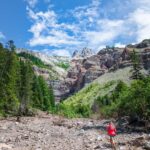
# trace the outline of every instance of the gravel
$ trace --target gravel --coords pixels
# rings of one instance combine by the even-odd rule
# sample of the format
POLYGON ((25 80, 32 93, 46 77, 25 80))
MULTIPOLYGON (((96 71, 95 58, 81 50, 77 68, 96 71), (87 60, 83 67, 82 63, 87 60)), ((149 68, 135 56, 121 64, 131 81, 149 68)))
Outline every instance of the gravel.
MULTIPOLYGON (((61 117, 53 115, 49 115, 43 114, 42 116, 30 117, 22 117, 20 122, 16 122, 16 118, 9 118, 5 120, 0 120, 0 150, 111 150, 111 146, 109 141, 109 137, 107 135, 105 130, 106 128, 104 122, 107 120, 100 120, 102 121, 97 120, 87 119, 68 119, 61 117)), ((150 135, 143 133, 120 133, 115 137, 115 141, 117 149, 124 150, 137 150, 148 149, 150 146, 150 135)))

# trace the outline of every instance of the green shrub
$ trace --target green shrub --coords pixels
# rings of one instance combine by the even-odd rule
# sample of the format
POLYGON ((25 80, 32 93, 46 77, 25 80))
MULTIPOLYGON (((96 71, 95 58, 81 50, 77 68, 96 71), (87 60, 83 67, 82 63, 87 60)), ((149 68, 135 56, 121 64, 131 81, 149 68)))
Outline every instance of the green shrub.
POLYGON ((66 70, 70 67, 69 63, 68 63, 61 62, 56 65, 66 70))
POLYGON ((131 116, 135 114, 139 116, 141 118, 146 118, 148 119, 150 115, 150 91, 149 93, 150 85, 150 77, 146 78, 142 79, 144 80, 137 80, 133 81, 131 85, 129 87, 123 83, 118 83, 117 87, 115 89, 112 93, 111 96, 106 95, 103 97, 101 97, 97 100, 99 100, 101 109, 101 113, 105 116, 110 117, 114 116, 117 117, 127 115, 131 116), (103 101, 104 101, 106 96, 109 96, 107 97, 111 103, 109 104, 104 104, 103 101))

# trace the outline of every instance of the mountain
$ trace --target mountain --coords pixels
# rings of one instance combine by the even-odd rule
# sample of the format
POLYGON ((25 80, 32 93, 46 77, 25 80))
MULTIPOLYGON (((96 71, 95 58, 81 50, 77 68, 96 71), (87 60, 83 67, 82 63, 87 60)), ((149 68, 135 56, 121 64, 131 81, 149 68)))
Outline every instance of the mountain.
POLYGON ((150 105, 149 97, 150 95, 149 91, 150 85, 150 78, 149 74, 150 68, 150 40, 145 40, 140 43, 133 45, 128 45, 124 48, 111 47, 100 50, 97 54, 82 60, 72 60, 72 67, 68 72, 66 80, 70 85, 70 96, 61 103, 59 107, 60 109, 59 113, 64 115, 68 117, 88 117, 95 114, 99 117, 113 117, 118 119, 122 117, 127 116, 133 121, 135 117, 139 119, 136 124, 143 121, 145 118, 149 119, 150 111, 149 107, 150 105), (142 79, 138 80, 132 78, 134 66, 138 64, 135 59, 139 58, 139 64, 141 67, 141 71, 143 75, 142 79), (134 62, 132 59, 134 52, 134 62))
MULTIPOLYGON (((146 78, 140 81, 133 82, 133 73, 131 75, 131 70, 134 71, 134 75, 140 72, 145 76, 147 76, 150 69, 150 40, 145 40, 137 44, 128 45, 124 48, 112 47, 107 47, 101 50, 97 54, 93 54, 86 48, 80 53, 80 57, 74 57, 70 60, 68 57, 48 56, 44 54, 25 50, 23 49, 17 49, 17 55, 15 50, 6 49, 1 46, 1 63, 0 67, 4 68, 4 65, 8 65, 4 70, 6 75, 2 83, 6 91, 10 94, 10 99, 13 100, 11 97, 12 96, 9 90, 9 85, 16 101, 14 109, 17 105, 20 99, 26 100, 32 99, 32 106, 44 110, 50 110, 54 109, 56 111, 54 107, 53 97, 55 97, 55 103, 60 103, 58 106, 59 112, 73 117, 77 115, 78 117, 83 116, 87 117, 93 112, 99 111, 99 107, 102 107, 101 113, 105 115, 110 113, 114 115, 113 111, 115 107, 117 115, 121 108, 125 111, 126 103, 126 98, 131 107, 129 112, 133 106, 135 112, 139 113, 135 104, 137 104, 141 114, 144 115, 143 109, 148 110, 149 105, 147 100, 149 97, 149 78, 146 78), (11 58, 8 64, 4 61, 8 56, 11 58), (11 81, 7 88, 5 81, 11 81), (142 96, 140 89, 142 89, 146 93, 142 96), (22 93, 26 96, 30 95, 30 97, 25 98, 21 96, 22 93), (136 103, 137 98, 142 104, 140 107, 140 102, 136 103), (22 86, 15 87, 20 83, 21 82, 22 86), (23 91, 27 92, 27 94, 21 92, 23 91), (117 98, 119 103, 115 102, 117 98), (26 84, 27 88, 23 89, 26 84), (18 97, 18 93, 20 93, 20 97, 18 97), (133 102, 129 100, 133 98, 133 102), (110 104, 110 106, 106 107, 110 104)), ((7 99, 5 92, 1 96, 7 99)), ((147 111, 146 116, 148 115, 148 111, 147 111)))
POLYGON ((61 100, 63 94, 68 92, 65 91, 62 93, 61 89, 62 90, 63 89, 61 85, 61 83, 64 83, 64 81, 67 75, 67 70, 69 69, 70 65, 70 59, 69 57, 57 56, 49 56, 42 53, 36 52, 31 51, 23 49, 16 49, 18 56, 22 58, 23 59, 28 59, 32 62, 34 71, 37 76, 42 76, 46 81, 49 85, 53 86, 53 89, 56 102, 61 100))
POLYGON ((19 56, 32 59, 32 62, 34 58, 30 58, 33 57, 34 55, 34 57, 39 59, 43 65, 44 66, 38 66, 40 67, 38 70, 37 65, 39 64, 33 64, 36 66, 34 67, 36 72, 38 73, 36 74, 41 74, 42 76, 42 73, 49 74, 49 76, 53 79, 63 80, 65 77, 67 73, 66 69, 67 70, 69 68, 70 58, 66 57, 56 56, 49 56, 39 52, 35 52, 23 49, 17 49, 16 52, 17 52, 19 56))
MULTIPOLYGON (((80 57, 73 57, 71 61, 71 66, 64 81, 64 82, 61 83, 61 87, 59 90, 60 93, 62 93, 62 98, 65 98, 79 91, 85 86, 93 81, 98 78, 107 73, 110 74, 108 73, 114 72, 120 69, 124 69, 128 67, 130 67, 131 69, 132 64, 130 56, 133 51, 133 49, 135 49, 140 57, 143 66, 146 71, 150 68, 150 45, 149 47, 150 40, 145 40, 141 42, 141 43, 133 45, 128 45, 124 48, 112 47, 107 47, 99 51, 97 54, 82 58, 80 57)), ((74 52, 77 54, 79 53, 74 52)))
POLYGON ((72 58, 77 59, 82 58, 80 59, 85 58, 92 56, 94 54, 92 50, 93 49, 90 49, 86 47, 81 50, 82 51, 75 50, 72 56, 72 58))
POLYGON ((91 49, 85 48, 81 51, 75 51, 71 60, 68 57, 50 56, 50 57, 40 53, 31 52, 29 53, 41 59, 44 64, 49 66, 49 68, 40 68, 36 66, 34 66, 34 70, 36 71, 38 75, 42 75, 46 79, 49 84, 53 86, 54 93, 56 98, 57 103, 58 102, 65 99, 75 93, 79 91, 84 87, 95 80, 102 76, 105 76, 106 73, 111 75, 111 72, 114 72, 120 69, 131 68, 132 64, 131 62, 130 55, 134 49, 137 51, 141 58, 144 69, 147 70, 150 68, 150 45, 149 47, 150 40, 143 40, 142 42, 134 45, 128 45, 124 48, 112 47, 107 47, 101 50, 96 54, 92 53, 91 49))
POLYGON ((130 57, 130 54, 135 48, 141 57, 143 65, 146 70, 150 68, 150 59, 149 61, 150 55, 150 51, 149 46, 144 48, 138 48, 138 45, 134 45, 134 47, 128 46, 124 48, 119 48, 115 47, 111 48, 112 47, 102 49, 95 55, 82 59, 73 58, 71 62, 71 67, 68 71, 68 72, 67 76, 65 80, 68 84, 68 85, 70 92, 68 93, 72 94, 78 91, 84 87, 86 85, 90 83, 99 77, 107 73, 128 67, 131 67, 132 65, 130 57))

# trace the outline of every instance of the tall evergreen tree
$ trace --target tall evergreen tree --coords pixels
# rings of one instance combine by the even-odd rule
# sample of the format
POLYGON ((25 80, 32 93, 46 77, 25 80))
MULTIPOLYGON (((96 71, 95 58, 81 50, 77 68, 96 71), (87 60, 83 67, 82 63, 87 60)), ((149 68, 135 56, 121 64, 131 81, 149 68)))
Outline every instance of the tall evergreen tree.
POLYGON ((32 101, 32 106, 35 108, 42 109, 44 107, 43 104, 43 98, 42 89, 39 82, 39 76, 38 78, 35 74, 33 81, 33 85, 32 90, 33 90, 32 101))
POLYGON ((45 81, 42 76, 39 76, 39 80, 40 86, 42 90, 43 100, 43 106, 42 104, 43 108, 41 108, 45 111, 47 111, 51 109, 53 106, 54 108, 54 98, 52 92, 52 90, 50 89, 45 81))
POLYGON ((140 57, 136 51, 134 49, 133 52, 131 54, 131 59, 132 65, 133 67, 131 71, 132 71, 132 75, 131 78, 134 79, 142 79, 143 77, 142 72, 141 74, 142 64, 140 58, 140 57))
POLYGON ((20 80, 21 78, 20 83, 19 98, 20 100, 19 115, 27 115, 28 113, 29 107, 31 103, 32 95, 32 90, 33 76, 33 72, 32 68, 30 64, 30 62, 26 61, 28 62, 20 61, 20 77, 21 75, 20 80))
POLYGON ((6 44, 6 46, 9 50, 14 51, 15 51, 16 47, 13 40, 9 40, 6 44))
POLYGON ((2 110, 4 110, 4 113, 8 113, 15 112, 17 109, 19 101, 17 97, 17 87, 16 89, 17 81, 18 64, 18 58, 14 52, 15 51, 5 51, 5 58, 7 58, 4 64, 3 65, 4 69, 2 69, 1 80, 1 96, 0 96, 3 102, 1 106, 2 110))

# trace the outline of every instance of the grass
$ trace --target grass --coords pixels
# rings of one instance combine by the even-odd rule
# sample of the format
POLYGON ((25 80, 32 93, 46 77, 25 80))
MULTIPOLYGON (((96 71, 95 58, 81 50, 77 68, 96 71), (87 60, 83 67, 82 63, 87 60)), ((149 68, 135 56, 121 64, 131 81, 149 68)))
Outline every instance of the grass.
POLYGON ((79 92, 69 98, 59 105, 59 113, 64 115, 65 116, 72 118, 73 117, 88 117, 92 114, 92 110, 91 109, 94 103, 100 95, 101 96, 102 96, 109 92, 115 87, 116 83, 114 82, 110 82, 102 86, 100 84, 96 83, 91 84, 86 87, 79 92))
POLYGON ((130 82, 131 82, 129 78, 131 73, 130 74, 130 69, 132 68, 123 68, 125 69, 120 69, 115 72, 106 73, 106 74, 100 77, 90 84, 85 87, 77 93, 67 99, 61 103, 58 107, 58 113, 60 114, 71 118, 76 117, 88 117, 93 113, 92 111, 92 107, 96 101, 100 98, 105 96, 111 94, 111 90, 112 92, 115 88, 119 80, 123 80, 126 83, 130 84, 130 82))

